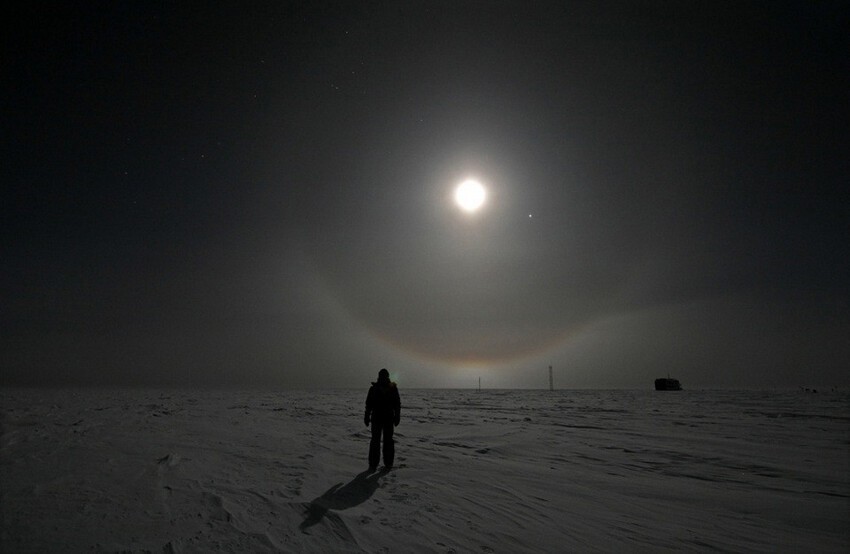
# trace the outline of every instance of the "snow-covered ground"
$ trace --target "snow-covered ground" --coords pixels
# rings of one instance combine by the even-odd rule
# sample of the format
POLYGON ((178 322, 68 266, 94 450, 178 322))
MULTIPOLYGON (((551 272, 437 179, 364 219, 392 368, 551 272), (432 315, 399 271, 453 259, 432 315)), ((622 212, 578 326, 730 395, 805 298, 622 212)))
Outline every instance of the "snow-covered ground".
POLYGON ((850 547, 850 396, 845 392, 757 391, 544 391, 402 390, 402 423, 397 429, 397 458, 394 470, 365 473, 369 435, 362 423, 364 390, 315 392, 99 390, 0 390, 0 507, 2 511, 1 552, 577 552, 594 551, 649 552, 680 550, 847 552, 850 547))

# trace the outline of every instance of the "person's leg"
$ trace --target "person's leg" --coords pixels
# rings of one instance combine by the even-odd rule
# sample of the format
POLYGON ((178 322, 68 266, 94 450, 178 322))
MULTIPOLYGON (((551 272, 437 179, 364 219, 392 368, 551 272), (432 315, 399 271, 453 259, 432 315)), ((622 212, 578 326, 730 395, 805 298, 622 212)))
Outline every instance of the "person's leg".
POLYGON ((382 425, 380 422, 373 420, 371 426, 371 438, 369 452, 369 464, 370 468, 376 468, 380 459, 380 444, 382 429, 382 425))
POLYGON ((394 462, 394 442, 393 435, 394 427, 392 421, 388 421, 384 423, 383 430, 383 453, 384 465, 388 468, 392 467, 394 462))

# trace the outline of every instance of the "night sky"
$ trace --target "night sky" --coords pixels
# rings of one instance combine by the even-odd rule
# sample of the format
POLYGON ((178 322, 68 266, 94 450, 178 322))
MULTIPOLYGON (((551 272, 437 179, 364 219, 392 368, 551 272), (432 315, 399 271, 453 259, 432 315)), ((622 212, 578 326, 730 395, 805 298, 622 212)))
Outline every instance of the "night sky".
POLYGON ((670 374, 689 387, 850 386, 850 273, 848 241, 850 10, 845 2, 426 2, 248 3, 96 2, 28 3, 5 9, 2 57, 2 271, 0 275, 0 385, 363 387, 385 366, 402 387, 474 387, 546 388, 551 364, 558 388, 652 388, 652 379, 670 374), (467 214, 454 203, 453 188, 469 177, 483 184, 488 197, 479 211, 467 214))

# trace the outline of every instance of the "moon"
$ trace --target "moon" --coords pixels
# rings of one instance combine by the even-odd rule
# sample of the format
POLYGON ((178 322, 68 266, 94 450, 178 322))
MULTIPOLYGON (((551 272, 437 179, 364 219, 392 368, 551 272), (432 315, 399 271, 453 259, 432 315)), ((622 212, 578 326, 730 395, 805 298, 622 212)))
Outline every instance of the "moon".
POLYGON ((474 212, 481 208, 486 198, 486 191, 482 185, 477 181, 472 179, 468 179, 457 186, 455 190, 454 197, 456 202, 461 209, 470 213, 474 212))

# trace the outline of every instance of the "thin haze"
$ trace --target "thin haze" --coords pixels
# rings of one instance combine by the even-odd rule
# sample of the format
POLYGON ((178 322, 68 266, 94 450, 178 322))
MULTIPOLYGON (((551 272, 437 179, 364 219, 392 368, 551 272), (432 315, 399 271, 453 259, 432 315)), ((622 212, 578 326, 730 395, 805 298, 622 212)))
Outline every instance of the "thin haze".
POLYGON ((15 7, 6 19, 3 72, 1 383, 9 385, 152 385, 314 387, 362 386, 384 366, 406 387, 492 386, 545 388, 550 364, 559 387, 649 387, 653 378, 670 373, 689 387, 848 385, 848 212, 842 194, 848 176, 846 3, 556 2, 292 3, 262 7, 220 3, 194 6, 109 2, 57 8, 15 7), (452 188, 473 177, 487 188, 487 202, 473 215, 457 209, 452 188))

